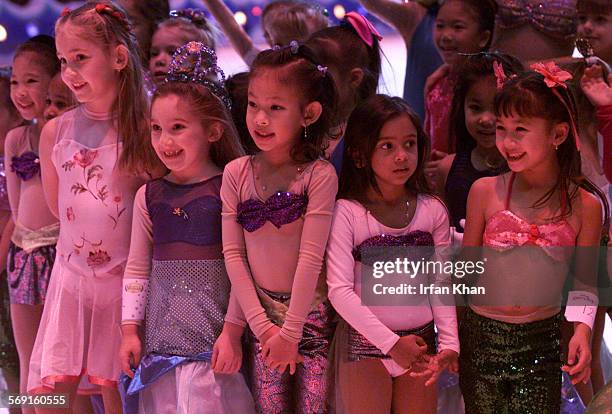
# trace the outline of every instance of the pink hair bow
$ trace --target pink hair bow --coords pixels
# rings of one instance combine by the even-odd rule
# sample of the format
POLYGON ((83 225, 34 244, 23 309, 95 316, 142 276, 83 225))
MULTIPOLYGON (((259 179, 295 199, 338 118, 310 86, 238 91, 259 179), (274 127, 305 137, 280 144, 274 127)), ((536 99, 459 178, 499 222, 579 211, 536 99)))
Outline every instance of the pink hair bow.
POLYGON ((577 149, 580 150, 580 141, 572 111, 567 103, 556 88, 557 87, 568 88, 565 82, 573 79, 572 74, 563 70, 552 61, 547 62, 538 62, 531 65, 530 68, 544 77, 544 82, 561 102, 567 111, 570 119, 570 126, 574 135, 577 149))
POLYGON ((371 24, 366 17, 356 12, 350 12, 345 14, 344 20, 353 27, 353 28, 362 40, 370 47, 372 47, 374 42, 374 37, 380 42, 383 38, 372 24, 371 24))
MULTIPOLYGON (((497 88, 499 91, 504 86, 505 82, 509 79, 504 70, 502 64, 501 65, 497 60, 493 61, 493 71, 496 78, 497 88)), ((517 76, 513 73, 510 77, 510 79, 514 78, 517 76)))

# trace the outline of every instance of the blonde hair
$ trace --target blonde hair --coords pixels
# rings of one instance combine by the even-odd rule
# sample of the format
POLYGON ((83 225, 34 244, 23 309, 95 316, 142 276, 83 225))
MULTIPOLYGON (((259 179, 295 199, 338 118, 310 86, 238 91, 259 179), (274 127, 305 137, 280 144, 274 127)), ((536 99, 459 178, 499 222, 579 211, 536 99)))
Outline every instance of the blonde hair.
POLYGON ((123 143, 123 148, 118 161, 118 165, 121 170, 139 173, 155 171, 161 164, 155 153, 150 142, 149 106, 144 87, 143 72, 139 51, 135 38, 130 29, 126 14, 124 10, 111 1, 100 1, 95 3, 87 3, 71 12, 63 14, 58 20, 55 27, 56 33, 60 32, 65 24, 69 23, 82 29, 80 34, 83 38, 95 42, 108 50, 117 45, 124 45, 128 52, 128 59, 126 67, 119 72, 118 92, 111 109, 112 113, 117 118, 117 132, 123 143))
POLYGON ((273 30, 275 34, 282 34, 283 41, 277 42, 282 45, 287 45, 292 39, 303 43, 313 33, 319 30, 329 27, 329 20, 324 9, 315 3, 306 2, 301 0, 278 0, 268 4, 264 9, 262 15, 262 25, 265 37, 272 46, 272 36, 269 29, 273 30))

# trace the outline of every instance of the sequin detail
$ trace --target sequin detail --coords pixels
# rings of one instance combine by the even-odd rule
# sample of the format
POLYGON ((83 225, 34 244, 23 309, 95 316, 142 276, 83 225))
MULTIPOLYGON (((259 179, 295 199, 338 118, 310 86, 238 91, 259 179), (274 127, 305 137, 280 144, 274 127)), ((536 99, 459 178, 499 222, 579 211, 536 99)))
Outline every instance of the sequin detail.
MULTIPOLYGON (((249 333, 249 352, 245 360, 248 365, 251 388, 258 413, 263 414, 283 414, 288 413, 303 414, 321 414, 330 412, 329 403, 328 356, 332 337, 335 330, 334 313, 329 301, 323 301, 310 311, 305 322, 302 339, 299 344, 298 351, 304 358, 304 362, 297 365, 295 375, 289 375, 288 370, 281 374, 267 367, 261 353, 259 342, 252 332, 249 333)), ((284 294, 279 295, 267 292, 273 298, 287 304, 291 296, 284 294)))
POLYGON ((226 273, 223 258, 214 260, 172 260, 162 261, 154 260, 149 285, 149 293, 146 312, 146 353, 152 353, 190 356, 211 350, 216 339, 221 332, 227 307, 230 290, 230 283, 226 273))
POLYGON ((575 36, 577 27, 576 8, 576 0, 498 0, 499 7, 497 17, 497 26, 502 29, 507 29, 529 24, 538 30, 552 37, 560 39, 569 39, 575 36))
POLYGON ((40 170, 40 162, 39 158, 37 154, 31 151, 27 151, 20 156, 13 156, 11 160, 11 171, 15 173, 21 180, 26 181, 30 180, 35 176, 39 174, 40 170))
POLYGON ((5 160, 3 155, 0 155, 0 210, 10 211, 10 205, 8 199, 8 195, 6 179, 5 160))
POLYGON ((237 221, 247 232, 252 232, 261 228, 267 220, 279 229, 282 225, 291 223, 295 221, 305 214, 308 203, 308 196, 305 194, 300 195, 289 192, 278 192, 271 196, 264 202, 254 199, 249 199, 238 204, 237 211, 237 221))
POLYGON ((522 324, 511 324, 483 317, 468 309, 460 329, 460 341, 461 345, 460 362, 461 369, 460 384, 463 395, 470 395, 465 400, 466 412, 481 414, 500 413, 505 412, 527 414, 551 414, 560 412, 561 390, 561 374, 562 358, 561 351, 560 314, 548 319, 522 324))
MULTIPOLYGON (((364 359, 369 359, 373 358, 380 359, 390 359, 391 357, 382 353, 381 351, 356 330, 349 326, 348 329, 348 357, 349 361, 358 361, 364 359)), ((427 354, 436 354, 436 337, 433 320, 423 326, 414 329, 406 330, 398 330, 393 332, 402 338, 409 335, 416 335, 421 337, 426 343, 428 347, 427 354)))
POLYGON ((434 241, 431 233, 419 230, 415 230, 403 235, 398 236, 383 234, 368 238, 352 250, 352 254, 355 260, 367 265, 371 265, 376 261, 384 261, 387 259, 394 260, 392 256, 400 253, 395 249, 384 249, 384 247, 415 247, 419 246, 432 247, 427 253, 420 249, 417 254, 419 258, 425 254, 429 257, 434 251, 434 241))

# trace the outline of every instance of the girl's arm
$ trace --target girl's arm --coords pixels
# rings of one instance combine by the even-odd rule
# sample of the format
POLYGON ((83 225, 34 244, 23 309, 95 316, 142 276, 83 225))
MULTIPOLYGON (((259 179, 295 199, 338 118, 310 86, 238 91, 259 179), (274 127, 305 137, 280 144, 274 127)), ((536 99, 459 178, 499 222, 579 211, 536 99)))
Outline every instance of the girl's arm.
MULTIPOLYGON (((452 295, 430 295, 430 302, 434 319, 438 332, 439 350, 443 350, 448 349, 459 353, 459 342, 456 310, 452 295)), ((436 260, 442 261, 451 260, 450 251, 450 231, 448 215, 446 209, 440 202, 436 202, 435 208, 431 207, 430 214, 432 215, 435 225, 432 235, 436 249, 436 260)), ((440 286, 451 286, 452 284, 450 275, 441 274, 443 275, 436 275, 437 279, 436 284, 440 286)))
POLYGON ((368 12, 373 14, 398 31, 402 36, 406 44, 410 43, 413 33, 420 22, 427 12, 427 8, 416 2, 412 1, 407 3, 390 0, 360 0, 360 2, 368 12))
POLYGON ((287 341, 297 343, 302 339, 302 329, 312 304, 315 290, 321 270, 331 226, 336 194, 338 189, 338 180, 333 166, 327 162, 315 162, 307 191, 309 199, 302 232, 298 261, 292 286, 292 297, 280 334, 287 341))
MULTIPOLYGON (((227 165, 224 172, 221 190, 221 199, 223 204, 222 217, 222 227, 223 251, 227 272, 232 284, 232 294, 236 296, 237 301, 251 329, 260 341, 265 332, 276 326, 268 318, 258 298, 249 266, 242 227, 237 221, 237 207, 239 203, 238 180, 243 159, 239 159, 227 165)), ((230 295, 230 307, 236 308, 236 303, 232 301, 230 295)))
POLYGON ((584 190, 579 191, 581 206, 581 224, 576 244, 574 285, 568 296, 568 301, 565 314, 568 321, 574 322, 574 333, 569 342, 567 364, 563 368, 571 377, 574 384, 588 381, 590 374, 591 350, 591 332, 597 308, 597 291, 598 257, 602 226, 602 210, 600 202, 591 194, 584 190))
POLYGON ((463 243, 463 247, 475 247, 482 246, 483 235, 486 223, 485 216, 485 207, 487 204, 487 197, 491 195, 491 190, 495 183, 496 177, 487 177, 475 181, 470 190, 467 201, 466 210, 466 220, 464 230, 463 243))
POLYGON ((9 218, 6 223, 0 241, 0 273, 2 270, 6 270, 7 266, 7 260, 9 247, 12 235, 15 225, 13 221, 9 218))
POLYGON ((52 153, 56 140, 57 118, 49 121, 42 129, 39 147, 39 155, 41 167, 41 175, 43 190, 48 207, 52 214, 59 219, 58 204, 58 177, 57 172, 52 160, 52 153))
POLYGON ((19 127, 8 132, 6 136, 5 145, 5 170, 7 185, 7 190, 9 202, 11 209, 11 213, 12 221, 15 222, 18 220, 18 212, 19 206, 21 181, 14 171, 11 169, 12 158, 19 155, 18 153, 19 141, 23 133, 23 127, 19 127))
POLYGON ((354 235, 354 229, 358 224, 356 219, 345 202, 339 201, 336 205, 327 251, 327 271, 328 297, 334 308, 345 321, 385 354, 387 354, 401 338, 380 321, 377 316, 373 314, 367 306, 362 306, 360 297, 356 294, 354 286, 355 285, 354 274, 355 261, 352 254, 352 250, 355 244, 354 235))
POLYGON ((234 48, 247 64, 250 66, 254 59, 255 55, 254 50, 258 51, 255 47, 251 38, 236 21, 233 14, 223 1, 219 0, 203 0, 205 5, 218 23, 234 48))
POLYGON ((597 108, 597 112, 598 128, 603 138, 603 166, 606 178, 610 182, 612 182, 612 104, 597 108))

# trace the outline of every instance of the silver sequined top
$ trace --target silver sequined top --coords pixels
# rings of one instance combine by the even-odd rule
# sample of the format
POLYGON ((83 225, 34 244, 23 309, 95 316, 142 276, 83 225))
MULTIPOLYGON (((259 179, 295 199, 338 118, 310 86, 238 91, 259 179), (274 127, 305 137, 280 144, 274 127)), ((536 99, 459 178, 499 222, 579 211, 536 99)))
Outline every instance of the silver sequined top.
POLYGON ((0 155, 0 210, 11 211, 10 206, 8 198, 7 184, 6 179, 6 173, 5 166, 4 155, 0 155))

